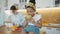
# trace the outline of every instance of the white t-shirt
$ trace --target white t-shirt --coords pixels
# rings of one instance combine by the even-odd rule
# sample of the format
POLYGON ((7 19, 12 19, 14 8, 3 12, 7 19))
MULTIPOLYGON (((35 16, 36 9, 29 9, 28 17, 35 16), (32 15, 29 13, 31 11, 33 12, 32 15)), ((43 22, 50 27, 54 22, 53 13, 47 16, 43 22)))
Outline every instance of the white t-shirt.
MULTIPOLYGON (((33 18, 35 22, 36 22, 43 17, 39 14, 35 14, 32 18, 33 18)), ((29 22, 28 25, 35 25, 33 23, 29 22)))
POLYGON ((8 21, 9 20, 17 26, 22 25, 23 25, 25 18, 23 14, 21 13, 16 14, 18 15, 13 15, 13 14, 8 17, 8 21))
POLYGON ((35 14, 33 17, 33 18, 35 21, 36 22, 43 17, 39 14, 35 14))

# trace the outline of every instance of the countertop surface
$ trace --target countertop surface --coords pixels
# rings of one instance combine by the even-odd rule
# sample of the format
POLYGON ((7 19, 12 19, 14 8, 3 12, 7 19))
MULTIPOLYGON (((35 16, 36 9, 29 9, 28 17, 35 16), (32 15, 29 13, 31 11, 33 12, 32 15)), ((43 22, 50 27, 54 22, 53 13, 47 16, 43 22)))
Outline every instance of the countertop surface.
POLYGON ((47 27, 56 28, 60 28, 60 24, 45 24, 47 25, 43 25, 43 27, 47 27))

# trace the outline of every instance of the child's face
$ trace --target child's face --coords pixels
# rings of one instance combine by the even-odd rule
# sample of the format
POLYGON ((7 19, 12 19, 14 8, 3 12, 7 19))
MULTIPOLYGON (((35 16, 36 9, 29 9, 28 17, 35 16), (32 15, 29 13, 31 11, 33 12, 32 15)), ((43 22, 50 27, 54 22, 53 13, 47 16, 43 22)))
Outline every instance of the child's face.
POLYGON ((18 12, 16 10, 12 10, 12 13, 18 12))
POLYGON ((31 15, 35 14, 35 11, 31 8, 27 8, 27 12, 30 16, 31 15))

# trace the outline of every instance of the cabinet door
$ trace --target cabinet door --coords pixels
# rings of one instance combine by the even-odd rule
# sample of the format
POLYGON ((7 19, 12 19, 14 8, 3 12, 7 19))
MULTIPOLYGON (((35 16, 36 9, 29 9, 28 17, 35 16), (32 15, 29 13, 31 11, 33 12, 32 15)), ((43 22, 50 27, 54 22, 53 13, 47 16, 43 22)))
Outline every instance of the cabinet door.
POLYGON ((46 32, 46 34, 56 34, 56 29, 55 28, 51 28, 43 27, 39 30, 42 30, 46 32))
POLYGON ((54 32, 56 32, 55 28, 50 28, 52 29, 47 29, 46 32, 46 34, 57 34, 54 32))
POLYGON ((60 28, 56 28, 56 34, 60 34, 60 28))

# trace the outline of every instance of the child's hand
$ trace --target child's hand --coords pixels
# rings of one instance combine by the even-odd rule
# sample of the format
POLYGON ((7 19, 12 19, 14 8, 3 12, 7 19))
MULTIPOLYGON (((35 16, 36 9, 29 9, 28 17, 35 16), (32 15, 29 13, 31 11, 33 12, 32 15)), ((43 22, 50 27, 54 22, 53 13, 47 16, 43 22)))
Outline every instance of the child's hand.
POLYGON ((32 23, 35 23, 34 19, 33 18, 29 21, 32 23))
POLYGON ((13 23, 9 20, 6 20, 5 23, 7 22, 8 23, 13 23))

